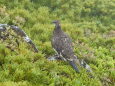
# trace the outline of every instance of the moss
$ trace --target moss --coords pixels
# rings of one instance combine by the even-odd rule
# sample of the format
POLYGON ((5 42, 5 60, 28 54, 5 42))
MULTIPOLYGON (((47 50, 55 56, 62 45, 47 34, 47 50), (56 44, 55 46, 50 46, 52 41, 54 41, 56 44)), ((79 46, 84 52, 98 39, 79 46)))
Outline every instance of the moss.
POLYGON ((115 14, 114 9, 114 0, 58 0, 56 1, 50 0, 0 0, 0 22, 3 23, 13 24, 18 26, 22 28, 31 38, 37 46, 39 53, 34 53, 28 45, 22 41, 18 48, 13 40, 7 40, 3 42, 0 38, 0 86, 114 86, 115 78, 114 66, 115 62, 114 63, 115 56, 114 52, 115 44, 114 32, 115 28, 114 14, 115 14), (46 58, 56 53, 54 51, 52 48, 50 40, 51 40, 52 32, 54 27, 51 23, 52 21, 57 19, 61 21, 62 29, 68 34, 72 37, 73 44, 75 53, 79 58, 83 58, 86 60, 93 70, 93 75, 94 73, 95 78, 89 78, 89 75, 84 69, 80 68, 81 72, 80 74, 76 73, 67 62, 59 61, 48 61, 46 58), (12 51, 5 46, 9 44, 7 43, 11 43, 11 46, 14 51, 12 51))

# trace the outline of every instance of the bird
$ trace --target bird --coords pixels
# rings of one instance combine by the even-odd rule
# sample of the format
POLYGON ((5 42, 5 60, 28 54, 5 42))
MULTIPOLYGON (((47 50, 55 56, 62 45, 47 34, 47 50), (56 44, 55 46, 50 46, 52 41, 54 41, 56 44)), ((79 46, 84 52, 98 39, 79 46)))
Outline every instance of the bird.
MULTIPOLYGON (((73 68, 77 73, 80 73, 79 69, 76 63, 77 59, 78 59, 73 50, 72 40, 61 28, 60 22, 58 20, 54 20, 56 21, 51 22, 55 24, 55 27, 53 33, 51 42, 52 46, 58 55, 60 57, 68 62, 73 68)), ((78 62, 79 64, 79 61, 78 62)))

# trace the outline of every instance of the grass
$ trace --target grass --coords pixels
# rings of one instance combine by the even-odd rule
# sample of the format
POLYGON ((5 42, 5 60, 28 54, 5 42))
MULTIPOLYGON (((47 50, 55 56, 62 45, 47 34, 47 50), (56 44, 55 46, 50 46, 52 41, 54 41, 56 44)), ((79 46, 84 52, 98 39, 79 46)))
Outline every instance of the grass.
POLYGON ((38 0, 40 1, 34 0, 0 0, 0 23, 4 24, 11 24, 16 25, 22 28, 26 32, 36 45, 39 50, 39 53, 34 53, 24 41, 20 42, 20 46, 18 48, 15 44, 10 46, 16 51, 12 51, 5 47, 9 42, 14 43, 14 40, 7 40, 3 43, 0 39, 0 86, 114 86, 115 78, 115 56, 114 52, 115 48, 115 28, 114 13, 115 15, 114 8, 114 0, 108 1, 110 0, 73 0, 69 1, 59 0, 55 1, 51 0, 38 0), (84 58, 92 68, 95 78, 89 78, 88 74, 85 70, 81 68, 81 73, 79 74, 74 71, 68 63, 61 61, 48 61, 46 58, 56 53, 53 51, 51 44, 51 38, 54 27, 51 23, 54 20, 60 20, 61 22, 62 28, 66 33, 70 35, 73 40, 75 54, 80 58, 84 58))

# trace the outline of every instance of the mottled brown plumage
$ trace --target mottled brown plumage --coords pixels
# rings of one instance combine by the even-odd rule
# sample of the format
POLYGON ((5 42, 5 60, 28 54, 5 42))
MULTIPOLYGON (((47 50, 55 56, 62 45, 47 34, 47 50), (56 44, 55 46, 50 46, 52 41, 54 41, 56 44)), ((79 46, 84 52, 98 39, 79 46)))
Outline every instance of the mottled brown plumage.
POLYGON ((76 71, 79 72, 79 71, 75 63, 75 61, 77 58, 74 54, 72 46, 72 42, 70 37, 62 31, 59 21, 54 21, 53 23, 55 24, 55 28, 53 32, 52 42, 51 42, 53 47, 60 57, 61 57, 65 58, 76 71))

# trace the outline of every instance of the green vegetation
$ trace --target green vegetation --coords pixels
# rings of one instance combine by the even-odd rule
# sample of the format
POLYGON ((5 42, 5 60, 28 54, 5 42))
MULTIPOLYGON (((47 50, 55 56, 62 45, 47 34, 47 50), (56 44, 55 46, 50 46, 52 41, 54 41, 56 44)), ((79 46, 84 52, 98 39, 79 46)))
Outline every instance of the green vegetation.
POLYGON ((13 51, 5 47, 6 44, 0 41, 0 86, 114 86, 115 84, 115 28, 115 0, 0 0, 0 23, 14 24, 22 28, 29 36, 37 46, 39 53, 35 53, 30 50, 26 48, 26 43, 20 43, 19 50, 13 51), (88 63, 91 67, 94 73, 95 78, 89 78, 88 73, 84 69, 80 69, 81 73, 79 74, 74 71, 68 63, 61 61, 49 61, 45 58, 52 55, 55 53, 52 48, 50 40, 54 26, 50 23, 54 20, 61 20, 62 29, 71 36, 73 40, 74 48, 76 55, 80 58, 85 58, 88 63))

